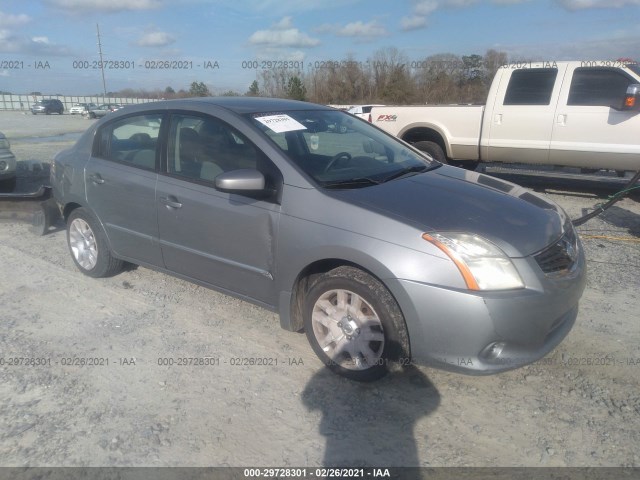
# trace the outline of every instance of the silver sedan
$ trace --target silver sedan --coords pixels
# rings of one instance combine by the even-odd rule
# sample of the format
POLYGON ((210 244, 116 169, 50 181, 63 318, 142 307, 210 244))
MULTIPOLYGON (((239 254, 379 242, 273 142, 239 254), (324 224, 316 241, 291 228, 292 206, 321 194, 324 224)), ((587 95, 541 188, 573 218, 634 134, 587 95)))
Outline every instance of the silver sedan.
POLYGON ((278 312, 282 328, 305 332, 315 353, 332 371, 355 380, 368 381, 382 377, 393 363, 418 362, 471 374, 494 373, 536 361, 562 341, 574 324, 585 283, 585 259, 579 238, 564 210, 543 196, 495 178, 441 164, 406 143, 349 114, 318 105, 277 99, 229 98, 155 102, 114 112, 91 126, 74 147, 57 155, 52 170, 53 192, 68 226, 68 242, 72 258, 81 272, 92 277, 115 275, 126 261, 153 268, 238 297, 278 312), (347 125, 344 135, 329 132, 329 125, 347 125))

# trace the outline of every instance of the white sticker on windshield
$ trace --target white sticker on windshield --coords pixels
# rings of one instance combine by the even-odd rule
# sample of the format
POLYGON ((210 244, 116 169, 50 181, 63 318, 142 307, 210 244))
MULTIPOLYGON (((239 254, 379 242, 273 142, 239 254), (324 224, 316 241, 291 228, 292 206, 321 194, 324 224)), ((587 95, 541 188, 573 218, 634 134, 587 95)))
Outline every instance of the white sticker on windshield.
POLYGON ((306 127, 298 122, 296 120, 285 114, 280 114, 276 115, 272 115, 260 117, 255 117, 256 120, 263 124, 276 133, 280 133, 299 130, 306 130, 306 127))

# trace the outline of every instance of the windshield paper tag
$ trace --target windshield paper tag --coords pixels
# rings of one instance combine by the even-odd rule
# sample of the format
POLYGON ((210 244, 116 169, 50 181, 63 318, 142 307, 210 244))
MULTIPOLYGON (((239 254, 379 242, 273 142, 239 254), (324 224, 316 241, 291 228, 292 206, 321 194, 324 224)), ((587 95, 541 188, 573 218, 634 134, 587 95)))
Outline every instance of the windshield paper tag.
POLYGON ((306 127, 289 116, 285 114, 280 114, 276 115, 272 115, 260 117, 255 117, 255 119, 276 133, 280 133, 299 130, 306 130, 306 127))

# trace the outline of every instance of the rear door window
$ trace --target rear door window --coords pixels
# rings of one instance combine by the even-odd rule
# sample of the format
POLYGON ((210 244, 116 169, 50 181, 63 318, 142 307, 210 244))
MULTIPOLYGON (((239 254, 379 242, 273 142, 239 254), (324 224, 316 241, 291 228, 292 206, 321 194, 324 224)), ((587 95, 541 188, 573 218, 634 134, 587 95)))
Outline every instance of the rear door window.
POLYGON ((94 156, 105 159, 114 161, 149 170, 155 170, 158 156, 159 136, 162 119, 162 114, 133 115, 110 123, 102 127, 96 136, 96 140, 94 144, 94 156))
POLYGON ((558 71, 557 69, 524 69, 514 71, 511 76, 504 99, 504 105, 550 105, 551 97, 558 71))

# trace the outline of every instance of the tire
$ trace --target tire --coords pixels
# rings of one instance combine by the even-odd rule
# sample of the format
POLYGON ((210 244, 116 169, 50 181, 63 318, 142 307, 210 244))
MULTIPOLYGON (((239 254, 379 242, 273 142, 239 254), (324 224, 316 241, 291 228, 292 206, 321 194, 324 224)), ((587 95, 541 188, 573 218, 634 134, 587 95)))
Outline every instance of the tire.
POLYGON ((466 170, 475 171, 477 168, 480 162, 479 161, 465 160, 448 160, 449 165, 455 166, 466 170))
POLYGON ((396 302, 384 285, 366 273, 356 268, 344 266, 327 272, 318 278, 307 293, 304 306, 304 328, 309 343, 320 360, 333 372, 352 380, 367 382, 374 381, 386 375, 392 362, 399 361, 403 364, 408 364, 410 357, 409 340, 404 318, 396 302), (339 307, 344 301, 344 307, 339 307))
POLYGON ((17 181, 17 179, 14 175, 12 178, 6 179, 0 181, 0 191, 8 193, 13 192, 15 189, 17 181))
POLYGON ((83 208, 78 208, 71 213, 67 221, 67 242, 73 261, 81 272, 90 277, 97 278, 112 276, 122 270, 123 262, 112 255, 108 247, 106 237, 97 219, 87 210, 83 208))
POLYGON ((444 164, 448 164, 447 158, 443 150, 440 145, 434 142, 430 141, 421 141, 413 144, 416 148, 428 154, 436 160, 444 164))

